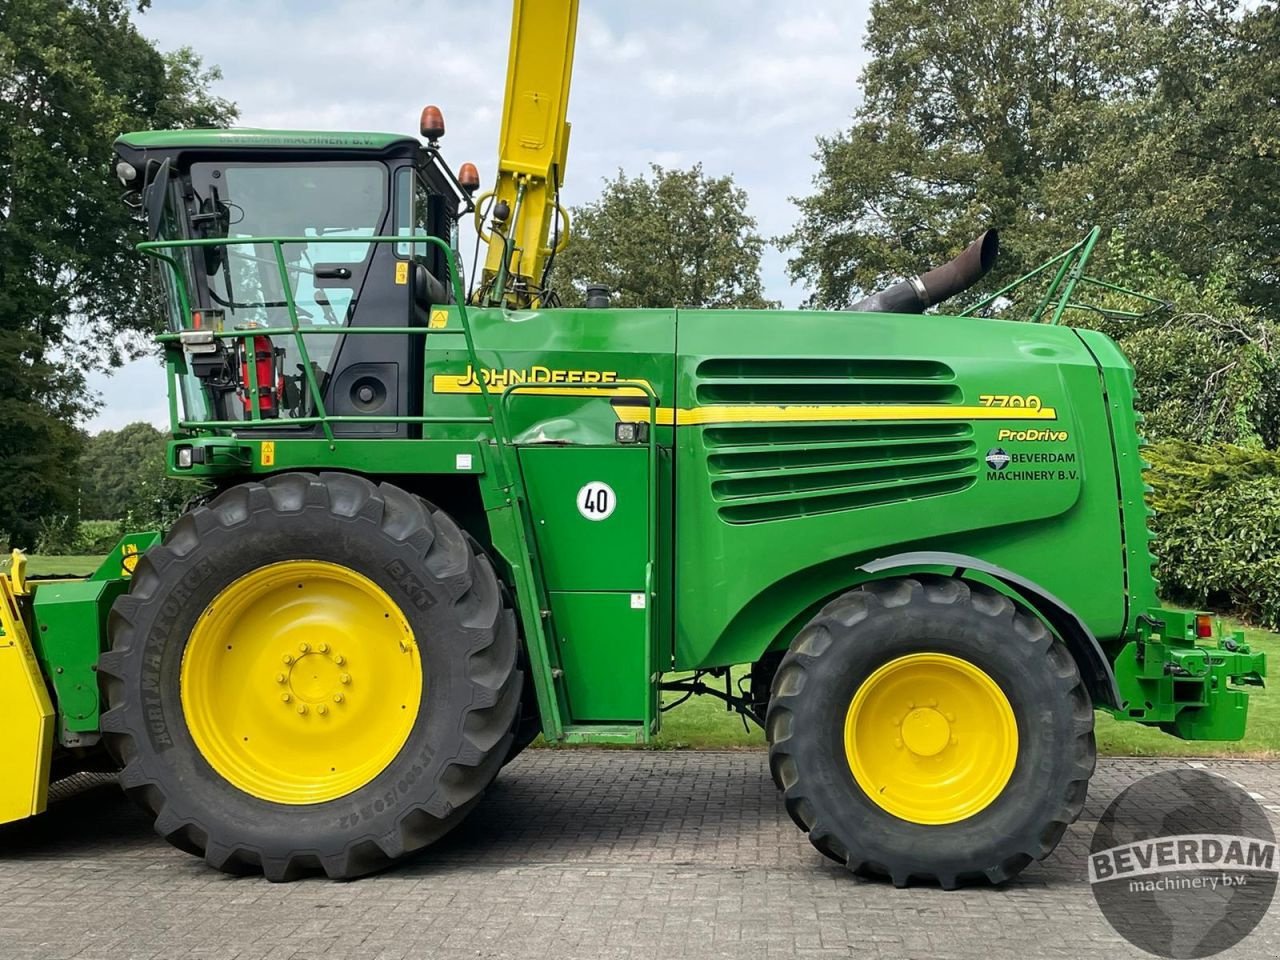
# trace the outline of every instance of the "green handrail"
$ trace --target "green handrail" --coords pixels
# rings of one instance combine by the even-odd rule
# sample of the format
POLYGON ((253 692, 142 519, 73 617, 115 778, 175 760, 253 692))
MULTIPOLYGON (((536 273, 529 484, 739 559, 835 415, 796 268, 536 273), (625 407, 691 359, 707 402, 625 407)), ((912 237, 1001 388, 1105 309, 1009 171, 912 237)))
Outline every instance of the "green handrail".
POLYGON ((1054 308, 1049 324, 1058 325, 1067 309, 1098 311, 1122 319, 1137 319, 1147 315, 1123 310, 1105 310, 1071 300, 1080 284, 1097 286, 1154 304, 1157 310, 1168 306, 1167 302, 1137 291, 1090 277, 1085 273, 1088 263, 1101 237, 1101 228, 1095 226, 1077 243, 959 313, 961 317, 975 316, 1000 299, 1008 297, 1016 290, 1052 268, 1057 267, 1053 277, 1027 321, 1034 323, 1041 322, 1049 308, 1054 308))
MULTIPOLYGON (((214 338, 250 340, 256 336, 290 335, 294 338, 317 416, 288 421, 319 423, 331 448, 335 439, 330 424, 337 422, 475 422, 473 418, 419 418, 383 417, 364 420, 330 416, 325 409, 321 390, 309 360, 304 335, 396 334, 425 335, 431 330, 425 328, 369 327, 302 328, 283 250, 284 245, 323 243, 365 243, 430 244, 440 249, 445 257, 454 299, 464 337, 468 359, 474 370, 482 369, 467 312, 465 291, 454 250, 442 239, 431 236, 376 236, 204 238, 148 241, 137 244, 136 250, 168 265, 175 281, 184 330, 191 315, 191 299, 181 264, 168 250, 269 244, 272 248, 290 318, 289 328, 264 328, 213 332, 214 338)), ((256 362, 249 365, 251 421, 180 421, 179 425, 187 429, 234 429, 264 425, 259 407, 256 362)), ((500 448, 510 444, 510 429, 504 411, 495 401, 482 379, 478 385, 488 416, 482 421, 492 423, 500 448)), ((158 335, 157 340, 165 345, 181 341, 181 331, 158 335)), ((501 455, 499 461, 505 475, 509 472, 501 455)))

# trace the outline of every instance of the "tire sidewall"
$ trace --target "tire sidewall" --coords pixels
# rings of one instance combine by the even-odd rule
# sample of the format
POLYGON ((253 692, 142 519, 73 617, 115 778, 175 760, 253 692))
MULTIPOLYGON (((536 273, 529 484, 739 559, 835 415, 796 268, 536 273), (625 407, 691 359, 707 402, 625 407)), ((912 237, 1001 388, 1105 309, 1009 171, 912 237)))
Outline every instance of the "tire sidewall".
POLYGON ((975 860, 1005 860, 1011 845, 1034 847, 1043 828, 1046 803, 1027 798, 1060 798, 1072 778, 1072 752, 1063 735, 1072 728, 1071 705, 1049 667, 1046 654, 1051 638, 1039 643, 1019 634, 1014 616, 991 618, 968 605, 939 606, 917 601, 901 607, 872 606, 866 618, 848 629, 835 618, 821 615, 806 629, 830 630, 832 643, 819 658, 808 658, 803 690, 786 699, 795 734, 785 745, 804 783, 804 793, 813 807, 840 822, 823 824, 841 837, 856 837, 858 858, 875 864, 906 863, 924 873, 957 873, 970 869, 975 860), (1018 726, 1018 751, 1013 773, 1003 790, 989 806, 964 820, 942 825, 919 824, 899 818, 880 807, 859 787, 847 760, 844 739, 846 715, 856 691, 876 669, 903 656, 919 653, 947 654, 969 662, 987 674, 1006 695, 1018 726))
MULTIPOLYGON (((237 822, 236 845, 272 858, 298 853, 289 838, 324 836, 323 849, 344 848, 360 838, 393 834, 407 806, 421 806, 440 819, 453 812, 448 800, 436 794, 441 775, 466 746, 461 730, 473 700, 474 684, 465 672, 471 654, 492 642, 492 630, 466 628, 452 606, 473 584, 467 569, 436 577, 425 567, 422 544, 391 537, 371 515, 338 516, 324 504, 310 503, 291 513, 251 511, 238 523, 200 514, 219 510, 218 501, 193 516, 200 530, 200 549, 185 557, 162 548, 147 558, 161 578, 164 594, 148 598, 135 625, 139 638, 122 679, 130 690, 124 701, 135 714, 126 725, 146 734, 135 738, 135 748, 144 773, 159 784, 172 813, 210 832, 214 823, 237 822), (416 721, 405 744, 390 764, 370 782, 343 797, 317 804, 281 804, 259 799, 233 786, 210 766, 194 743, 181 705, 180 678, 182 660, 194 626, 211 601, 238 577, 271 563, 307 559, 336 561, 376 583, 397 605, 414 632, 424 676, 423 692, 416 721)), ((490 589, 496 589, 496 580, 489 569, 490 589)), ((450 533, 437 524, 436 537, 450 533)))

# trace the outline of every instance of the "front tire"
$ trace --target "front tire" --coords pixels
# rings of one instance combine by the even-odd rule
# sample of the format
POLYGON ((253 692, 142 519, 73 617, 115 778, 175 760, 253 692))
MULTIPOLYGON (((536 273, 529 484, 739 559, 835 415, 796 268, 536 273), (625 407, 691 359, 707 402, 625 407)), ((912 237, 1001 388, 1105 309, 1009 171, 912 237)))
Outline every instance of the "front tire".
POLYGON ((166 538, 139 561, 128 595, 115 602, 109 622, 111 649, 99 662, 109 709, 102 719, 107 742, 122 764, 121 784, 153 814, 159 834, 225 872, 261 872, 274 881, 320 871, 335 879, 372 872, 435 842, 464 819, 495 775, 509 748, 522 686, 515 620, 492 566, 448 515, 398 488, 343 474, 289 473, 234 487, 180 519, 166 538))
POLYGON ((826 606, 797 636, 776 672, 766 721, 772 775, 784 795, 787 810, 818 850, 859 874, 887 876, 899 887, 915 881, 936 882, 948 890, 968 881, 1004 882, 1034 861, 1047 856, 1082 810, 1096 758, 1091 704, 1071 654, 1038 619, 990 588, 949 578, 921 577, 873 582, 846 593, 826 606))

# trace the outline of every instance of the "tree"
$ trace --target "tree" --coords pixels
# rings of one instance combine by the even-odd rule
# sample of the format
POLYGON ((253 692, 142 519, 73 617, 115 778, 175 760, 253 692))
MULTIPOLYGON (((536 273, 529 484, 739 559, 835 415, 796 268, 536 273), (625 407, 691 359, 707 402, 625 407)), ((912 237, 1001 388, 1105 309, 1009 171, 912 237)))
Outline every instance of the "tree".
POLYGON ((0 7, 0 371, 0 446, 8 476, 20 476, 23 482, 0 485, 0 529, 21 545, 30 543, 41 515, 74 513, 76 494, 74 468, 83 440, 72 424, 86 413, 85 370, 111 367, 143 349, 141 336, 153 323, 138 257, 131 249, 139 234, 113 175, 112 140, 129 129, 223 125, 236 116, 234 106, 207 93, 218 72, 206 69, 189 48, 163 56, 131 22, 131 5, 117 0, 9 0, 0 7))
POLYGON ((797 201, 801 220, 783 241, 795 250, 790 273, 811 286, 815 305, 844 306, 888 281, 946 260, 987 225, 1002 227, 1005 253, 994 281, 1018 274, 1068 245, 1095 221, 1123 229, 1131 246, 1160 252, 1194 281, 1226 266, 1237 269, 1238 295, 1254 305, 1275 305, 1280 259, 1280 195, 1274 188, 1280 148, 1280 20, 1274 0, 1000 0, 979 6, 959 1, 875 0, 866 42, 872 58, 862 78, 864 97, 849 130, 819 140, 814 194, 797 201))
POLYGON ((165 477, 166 450, 169 437, 148 423, 138 422, 126 426, 118 431, 103 431, 87 438, 77 474, 80 482, 80 515, 86 519, 121 520, 135 527, 164 526, 176 519, 184 502, 199 492, 198 484, 165 477))
POLYGON ((581 305, 587 284, 600 283, 612 290, 614 305, 624 307, 713 307, 758 308, 777 306, 764 298, 759 266, 765 243, 747 210, 747 195, 729 176, 707 177, 700 164, 688 170, 667 170, 652 164, 650 176, 629 177, 622 171, 606 184, 598 200, 573 209, 571 244, 555 261, 554 285, 568 305, 581 305))
MULTIPOLYGON (((1198 444, 1228 443, 1253 448, 1280 446, 1280 393, 1274 387, 1280 376, 1280 318, 1238 301, 1239 278, 1221 267, 1202 280, 1191 280, 1163 254, 1134 250, 1119 233, 1111 238, 1107 267, 1137 289, 1158 291, 1168 306, 1137 320, 1113 320, 1095 313, 1072 313, 1070 323, 1101 330, 1115 339, 1137 370, 1136 408, 1143 414, 1142 433, 1150 440, 1174 440, 1198 444)), ((1151 307, 1119 294, 1089 295, 1090 301, 1100 306, 1139 311, 1151 307)))
POLYGON ((1074 127, 1090 146, 1080 161, 1051 171, 1043 186, 1046 216, 1063 221, 1075 206, 1089 219, 1123 231, 1131 245, 1158 252, 1196 282, 1229 276, 1234 299, 1280 318, 1280 130, 1280 7, 1274 1, 1199 0, 1154 4, 1139 75, 1126 96, 1108 96, 1103 107, 1074 127))

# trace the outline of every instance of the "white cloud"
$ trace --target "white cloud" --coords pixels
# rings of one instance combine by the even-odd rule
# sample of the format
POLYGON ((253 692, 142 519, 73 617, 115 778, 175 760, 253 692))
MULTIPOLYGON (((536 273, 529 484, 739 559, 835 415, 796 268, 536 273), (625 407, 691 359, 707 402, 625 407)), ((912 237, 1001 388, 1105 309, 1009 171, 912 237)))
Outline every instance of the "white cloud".
MULTIPOLYGON (((845 127, 855 105, 868 1, 813 0, 793 10, 770 0, 650 0, 644 4, 583 0, 569 113, 573 128, 565 194, 568 204, 589 200, 618 169, 642 173, 651 161, 678 167, 701 161, 710 174, 732 173, 750 195, 750 209, 766 237, 784 233, 796 219, 789 197, 809 191, 816 137, 845 127)), ((433 0, 163 0, 137 19, 142 30, 165 50, 188 44, 225 72, 216 92, 239 103, 244 126, 415 132, 419 111, 427 101, 440 104, 448 122, 445 152, 454 164, 471 159, 487 182, 494 172, 511 9, 509 0, 458 3, 433 0)), ((153 361, 140 361, 109 382, 93 378, 105 401, 92 430, 140 418, 165 422, 164 377, 153 361)), ((785 253, 770 249, 763 264, 766 293, 793 307, 804 295, 785 278, 785 253)))

